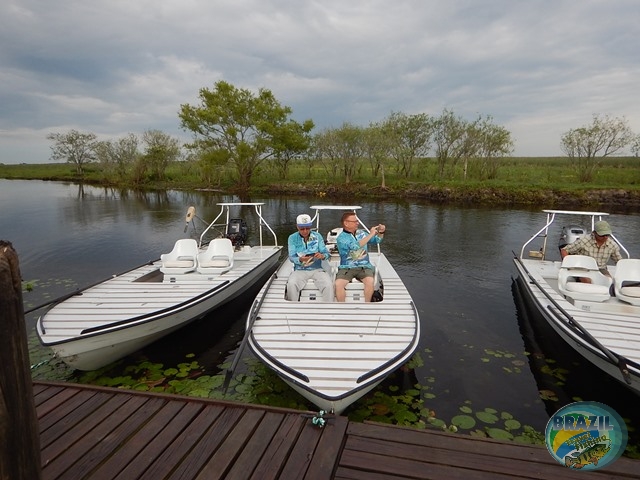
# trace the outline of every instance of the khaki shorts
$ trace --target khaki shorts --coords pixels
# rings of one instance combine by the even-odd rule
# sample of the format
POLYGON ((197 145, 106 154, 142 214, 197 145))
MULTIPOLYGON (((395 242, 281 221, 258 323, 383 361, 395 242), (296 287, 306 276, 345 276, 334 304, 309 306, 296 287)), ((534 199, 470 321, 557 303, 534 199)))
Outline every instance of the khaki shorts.
POLYGON ((345 280, 350 281, 355 278, 359 280, 368 277, 374 277, 374 271, 372 268, 362 267, 356 267, 354 268, 339 268, 336 275, 336 280, 341 279, 345 280))

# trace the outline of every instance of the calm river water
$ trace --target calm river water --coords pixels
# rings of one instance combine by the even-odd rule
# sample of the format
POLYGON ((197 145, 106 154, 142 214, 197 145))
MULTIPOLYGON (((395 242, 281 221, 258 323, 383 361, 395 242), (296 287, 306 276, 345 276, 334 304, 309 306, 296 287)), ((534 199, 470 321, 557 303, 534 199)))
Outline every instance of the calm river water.
MULTIPOLYGON (((543 432, 549 416, 566 403, 580 399, 598 401, 615 408, 635 430, 640 427, 640 416, 634 408, 639 399, 569 352, 549 332, 531 330, 537 323, 521 305, 513 284, 513 254, 540 226, 544 215, 537 209, 464 208, 403 201, 365 202, 349 199, 363 206, 362 217, 367 224, 384 223, 388 227, 383 247, 415 300, 422 321, 421 361, 402 388, 410 391, 416 381, 421 387, 419 395, 433 415, 447 423, 462 412, 483 412, 514 420, 543 432)), ((176 191, 141 193, 50 182, 0 180, 0 239, 10 241, 18 252, 23 279, 35 285, 33 291, 24 293, 26 309, 155 258, 171 249, 175 240, 184 236, 184 216, 189 205, 195 205, 199 216, 210 221, 217 213, 216 202, 239 200, 212 192, 186 193, 176 191)), ((245 317, 252 297, 240 299, 126 360, 124 364, 139 362, 141 356, 168 365, 182 361, 189 353, 210 373, 232 358, 243 335, 245 317)), ((278 235, 280 243, 285 245, 298 213, 308 212, 311 204, 330 203, 329 199, 307 198, 251 198, 265 203, 264 214, 278 235)), ((640 256, 640 215, 614 214, 610 220, 616 233, 634 257, 640 256)), ((27 315, 32 363, 48 358, 51 353, 38 344, 33 328, 38 313, 27 315)), ((59 364, 54 368, 35 368, 33 377, 78 381, 78 375, 59 364)))

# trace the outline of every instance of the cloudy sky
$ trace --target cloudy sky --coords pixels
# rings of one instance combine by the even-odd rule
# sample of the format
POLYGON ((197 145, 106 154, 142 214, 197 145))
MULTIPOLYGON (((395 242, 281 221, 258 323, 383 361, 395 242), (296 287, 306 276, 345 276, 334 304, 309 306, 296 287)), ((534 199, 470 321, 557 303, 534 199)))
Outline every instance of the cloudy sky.
POLYGON ((45 163, 51 160, 48 133, 75 130, 96 133, 100 139, 113 139, 155 128, 188 141, 190 135, 180 129, 177 114, 181 104, 197 104, 199 88, 212 88, 218 79, 255 92, 260 88, 270 89, 281 103, 292 108, 295 120, 313 119, 318 129, 338 127, 346 122, 364 126, 386 118, 391 112, 440 114, 445 108, 468 120, 487 115, 512 132, 517 156, 560 156, 560 136, 570 129, 590 124, 594 114, 626 118, 635 133, 640 133, 640 57, 638 50, 640 3, 636 0, 162 0, 3 0, 0 23, 0 163, 45 163))

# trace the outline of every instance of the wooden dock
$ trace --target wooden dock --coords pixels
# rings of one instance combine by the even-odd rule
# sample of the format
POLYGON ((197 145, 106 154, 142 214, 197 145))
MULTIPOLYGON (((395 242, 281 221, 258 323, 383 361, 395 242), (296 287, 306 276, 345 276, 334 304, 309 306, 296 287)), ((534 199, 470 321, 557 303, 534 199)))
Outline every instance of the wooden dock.
POLYGON ((544 447, 502 442, 463 435, 370 423, 355 423, 342 416, 328 418, 324 427, 313 425, 312 413, 163 394, 156 394, 64 383, 34 382, 34 395, 39 425, 43 479, 126 479, 207 479, 361 479, 371 480, 394 479, 502 479, 506 478, 571 479, 640 478, 640 461, 622 458, 606 468, 586 473, 565 468, 556 462, 544 447))

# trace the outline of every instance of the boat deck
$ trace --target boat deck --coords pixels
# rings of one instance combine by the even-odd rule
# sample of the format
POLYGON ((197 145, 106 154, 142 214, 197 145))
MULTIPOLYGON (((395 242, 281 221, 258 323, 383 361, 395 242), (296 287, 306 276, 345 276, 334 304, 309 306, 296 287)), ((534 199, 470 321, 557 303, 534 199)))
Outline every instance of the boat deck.
POLYGON ((261 266, 265 257, 280 251, 264 247, 265 255, 250 255, 234 254, 234 267, 221 275, 210 275, 194 273, 175 275, 162 275, 159 271, 161 264, 159 260, 116 276, 104 282, 91 287, 55 306, 41 318, 42 337, 43 343, 50 345, 72 339, 84 334, 137 318, 141 319, 158 312, 163 312, 201 297, 213 295, 215 291, 220 291, 233 282, 240 281, 251 271, 261 266), (169 281, 166 277, 174 277, 176 281, 169 281))
POLYGON ((288 381, 296 382, 291 386, 313 393, 314 403, 328 411, 344 409, 354 394, 364 394, 389 373, 409 360, 419 341, 419 322, 417 310, 405 286, 386 258, 376 256, 376 264, 384 285, 384 299, 379 302, 357 302, 287 301, 284 294, 288 276, 282 273, 289 265, 283 265, 271 283, 263 287, 256 301, 259 305, 249 342, 254 353, 288 381))
MULTIPOLYGON (((322 428, 312 424, 312 413, 203 399, 64 383, 34 382, 34 392, 40 432, 43 479, 127 479, 285 479, 501 479, 517 477, 523 479, 585 479, 585 472, 565 468, 554 460, 544 447, 502 442, 463 435, 378 424, 350 422, 347 417, 330 417, 322 428)), ((622 457, 610 466, 586 474, 591 479, 618 478, 640 478, 640 461, 622 457)))
MULTIPOLYGON (((638 329, 638 318, 640 318, 640 307, 628 304, 613 296, 605 301, 567 300, 558 290, 557 270, 560 262, 545 262, 524 260, 523 264, 528 268, 532 276, 555 302, 563 307, 566 312, 607 348, 640 365, 640 352, 637 347, 640 343, 640 329, 638 329)), ((532 293, 538 302, 544 304, 549 303, 543 292, 538 289, 531 289, 532 293)), ((615 274, 615 266, 610 268, 615 274)))

